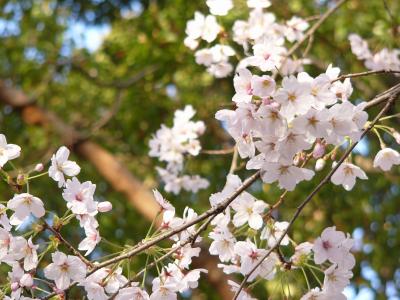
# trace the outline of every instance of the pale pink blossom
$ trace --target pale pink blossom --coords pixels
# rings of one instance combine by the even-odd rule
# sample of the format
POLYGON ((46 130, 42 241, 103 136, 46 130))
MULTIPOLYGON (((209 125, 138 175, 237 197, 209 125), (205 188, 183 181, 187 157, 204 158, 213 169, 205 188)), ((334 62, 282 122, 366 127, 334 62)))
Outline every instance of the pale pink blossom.
POLYGON ((12 225, 19 225, 23 223, 31 214, 39 219, 45 215, 45 211, 42 200, 37 197, 35 197, 28 193, 21 193, 23 194, 18 194, 14 196, 11 200, 9 200, 6 207, 14 211, 14 213, 9 220, 12 225))
POLYGON ((2 168, 7 162, 16 158, 20 156, 21 149, 18 145, 12 144, 8 144, 5 135, 1 134, 0 135, 0 168, 2 168))
POLYGON ((63 253, 58 251, 52 254, 52 263, 47 266, 44 270, 45 277, 51 280, 54 280, 58 289, 63 290, 68 288, 71 282, 71 280, 80 281, 84 279, 86 275, 86 265, 76 256, 66 255, 63 253))
POLYGON ((353 164, 349 163, 342 163, 336 171, 331 178, 332 183, 336 185, 341 185, 348 191, 352 190, 356 182, 356 178, 359 178, 364 180, 368 179, 368 178, 364 171, 359 167, 353 164))
POLYGON ((72 177, 78 175, 80 171, 80 167, 78 166, 76 162, 68 160, 69 154, 70 156, 70 151, 64 146, 63 146, 57 150, 56 154, 53 155, 51 159, 51 165, 49 169, 49 176, 58 183, 58 187, 62 188, 65 184, 65 175, 72 177))
POLYGON ((392 167, 394 165, 399 165, 400 163, 400 155, 396 150, 389 148, 384 148, 377 153, 374 160, 373 165, 376 169, 378 167, 380 168, 384 171, 389 171, 392 167))

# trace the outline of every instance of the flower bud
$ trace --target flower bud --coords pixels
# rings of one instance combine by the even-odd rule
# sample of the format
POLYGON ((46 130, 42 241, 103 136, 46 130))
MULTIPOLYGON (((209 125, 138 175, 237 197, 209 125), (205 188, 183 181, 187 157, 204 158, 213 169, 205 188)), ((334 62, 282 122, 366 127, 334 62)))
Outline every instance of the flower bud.
POLYGON ((17 177, 17 184, 21 186, 25 185, 28 177, 26 174, 19 174, 17 177))
POLYGON ((317 142, 315 145, 315 146, 313 150, 313 157, 316 158, 321 158, 325 153, 325 145, 321 144, 323 143, 317 142))
POLYGON ((38 172, 42 172, 44 169, 44 165, 41 163, 40 163, 36 165, 34 169, 34 171, 38 172))
POLYGON ((19 283, 17 282, 13 282, 11 285, 11 290, 15 292, 17 290, 18 290, 19 287, 19 283))
POLYGON ((321 171, 324 167, 326 163, 327 162, 323 159, 321 158, 317 160, 315 166, 315 171, 321 171))
POLYGON ((108 212, 112 210, 112 206, 111 202, 107 201, 103 201, 98 204, 98 211, 103 213, 108 212))
POLYGON ((33 284, 33 279, 31 274, 27 273, 25 274, 21 277, 20 282, 21 286, 28 287, 28 288, 32 286, 33 284))
POLYGON ((400 133, 394 130, 393 133, 392 131, 393 136, 398 144, 400 144, 400 133))

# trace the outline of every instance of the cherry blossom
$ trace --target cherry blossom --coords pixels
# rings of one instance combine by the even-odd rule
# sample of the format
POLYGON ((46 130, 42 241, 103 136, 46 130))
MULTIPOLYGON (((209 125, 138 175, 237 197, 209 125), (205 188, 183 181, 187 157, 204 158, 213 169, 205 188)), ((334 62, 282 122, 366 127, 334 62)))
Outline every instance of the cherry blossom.
POLYGON ((39 248, 39 245, 35 245, 32 241, 32 237, 30 237, 21 251, 24 255, 24 260, 23 267, 24 265, 24 270, 27 271, 31 270, 37 267, 38 261, 37 249, 39 248))
POLYGON ((341 185, 346 189, 344 190, 350 191, 354 186, 356 182, 356 178, 365 179, 363 180, 368 179, 367 175, 365 173, 362 169, 355 165, 350 163, 342 163, 333 175, 331 179, 332 183, 336 185, 341 185))
POLYGON ((262 214, 265 210, 267 208, 267 204, 263 201, 257 200, 249 194, 243 194, 240 198, 233 202, 231 206, 236 212, 233 218, 233 223, 236 227, 240 227, 246 223, 248 223, 250 227, 256 230, 260 229, 263 225, 262 214))
POLYGON ((11 200, 9 200, 6 207, 14 211, 14 213, 9 220, 12 225, 19 225, 23 223, 31 214, 38 218, 45 216, 45 211, 42 200, 36 197, 35 197, 28 193, 21 193, 23 194, 18 194, 14 196, 11 200))
POLYGON ((94 201, 94 193, 97 186, 88 181, 82 183, 74 176, 71 181, 69 178, 66 182, 65 187, 62 194, 63 198, 67 201, 67 207, 75 214, 90 214, 97 211, 97 205, 94 201))
POLYGON ((137 285, 140 285, 137 283, 133 283, 132 282, 131 287, 127 287, 122 289, 120 289, 118 294, 115 298, 115 300, 129 300, 133 299, 138 300, 148 300, 150 299, 148 293, 137 285))
POLYGON ((394 165, 399 165, 400 163, 400 155, 396 150, 389 148, 384 148, 377 153, 374 160, 373 165, 376 169, 378 167, 380 168, 384 171, 389 171, 392 167, 394 165))
POLYGON ((234 258, 235 253, 234 252, 234 248, 236 241, 236 239, 232 233, 226 227, 220 228, 216 227, 212 232, 210 232, 209 236, 213 241, 210 246, 209 250, 211 255, 218 255, 221 262, 227 262, 234 258))
POLYGON ((314 260, 316 264, 321 264, 328 260, 332 262, 337 261, 340 257, 341 253, 340 249, 340 245, 344 242, 345 238, 346 238, 343 232, 337 231, 335 227, 329 227, 324 230, 321 235, 314 243, 313 249, 314 255, 314 260))
MULTIPOLYGON (((248 275, 256 265, 263 257, 266 254, 267 250, 263 249, 258 249, 255 244, 249 241, 238 241, 235 245, 234 250, 235 254, 240 257, 240 273, 244 275, 248 275)), ((276 262, 276 255, 270 255, 267 259, 263 260, 260 266, 252 274, 249 278, 249 282, 259 275, 269 280, 273 278, 275 274, 274 270, 276 262)))
POLYGON ((85 232, 86 238, 82 240, 78 246, 78 249, 82 251, 86 251, 85 256, 89 255, 94 249, 99 242, 100 242, 101 238, 99 233, 98 230, 90 226, 85 226, 84 231, 85 229, 85 232))
POLYGON ((207 0, 206 3, 209 8, 210 8, 210 13, 214 15, 224 16, 225 15, 233 8, 233 4, 232 0, 207 0))
POLYGON ((270 6, 271 6, 271 4, 270 0, 247 0, 247 3, 248 7, 253 8, 266 8, 270 6))
POLYGON ((301 168, 285 163, 280 163, 266 162, 262 167, 262 180, 267 183, 278 181, 279 187, 288 191, 292 191, 298 183, 304 180, 310 180, 314 175, 313 171, 305 168, 301 168))
POLYGON ((325 275, 324 284, 323 282, 324 287, 327 291, 331 291, 339 293, 342 292, 345 287, 350 284, 350 280, 349 279, 353 276, 352 272, 346 269, 340 268, 335 264, 331 265, 328 269, 324 271, 325 275))
POLYGON ((8 144, 6 138, 4 134, 0 134, 0 168, 2 168, 7 162, 16 158, 20 156, 21 149, 18 145, 12 144, 8 144))
POLYGON ((189 21, 187 24, 186 31, 187 37, 184 42, 186 46, 192 49, 197 48, 198 44, 198 39, 203 39, 209 43, 215 40, 217 36, 220 31, 220 27, 217 22, 215 16, 210 15, 206 16, 199 12, 195 12, 194 19, 189 21))
POLYGON ((309 84, 298 81, 293 75, 289 77, 285 77, 282 82, 282 88, 280 88, 274 96, 274 98, 281 106, 280 113, 284 116, 291 121, 296 114, 304 114, 310 109, 313 102, 311 97, 309 97, 310 92, 310 88, 309 84))
POLYGON ((69 255, 68 256, 61 252, 57 251, 58 252, 52 253, 52 263, 47 266, 44 270, 45 277, 49 279, 54 280, 58 289, 63 290, 69 287, 71 280, 79 281, 84 279, 86 275, 86 265, 78 257, 69 255))
POLYGON ((57 150, 56 154, 53 155, 51 159, 51 165, 49 169, 49 176, 58 183, 58 187, 62 188, 65 184, 65 179, 64 175, 72 177, 78 175, 80 171, 80 167, 75 162, 68 160, 70 152, 65 146, 63 146, 57 150))
POLYGON ((10 224, 9 218, 8 217, 6 213, 7 208, 2 204, 0 204, 0 226, 2 226, 5 230, 10 231, 12 227, 10 224))
MULTIPOLYGON (((289 223, 285 221, 283 222, 279 222, 269 223, 266 225, 261 233, 261 239, 263 239, 267 240, 267 243, 269 247, 273 247, 278 241, 282 236, 286 230, 289 224, 289 223)), ((289 236, 285 235, 282 240, 280 244, 284 246, 289 244, 289 236)))

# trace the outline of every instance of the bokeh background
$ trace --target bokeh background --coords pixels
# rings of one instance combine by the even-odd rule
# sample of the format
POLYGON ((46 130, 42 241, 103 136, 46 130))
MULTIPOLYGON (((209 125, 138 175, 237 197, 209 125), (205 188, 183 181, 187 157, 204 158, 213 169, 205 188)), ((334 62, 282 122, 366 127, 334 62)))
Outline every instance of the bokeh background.
MULTIPOLYGON (((61 144, 72 148, 74 158, 82 167, 81 180, 90 180, 97 184, 97 198, 113 202, 114 210, 99 217, 101 232, 104 240, 91 257, 96 258, 117 250, 122 246, 140 241, 145 234, 156 209, 149 190, 157 187, 163 192, 154 167, 159 163, 148 156, 148 141, 162 123, 171 125, 173 112, 191 103, 197 111, 196 118, 206 122, 207 130, 201 141, 204 149, 218 149, 232 147, 232 141, 214 117, 216 111, 230 102, 233 94, 232 78, 214 79, 194 62, 193 53, 183 45, 185 26, 196 10, 208 12, 204 1, 173 0, 1 0, 0 6, 0 130, 11 142, 22 146, 23 152, 17 164, 26 170, 38 162, 48 162, 51 155, 61 144)), ((392 169, 391 173, 383 174, 372 169, 372 158, 380 146, 372 134, 356 150, 354 160, 367 171, 370 181, 359 181, 350 194, 338 186, 328 185, 313 200, 296 223, 292 235, 295 241, 306 241, 319 235, 323 228, 335 224, 340 230, 350 232, 357 241, 355 254, 358 262, 352 286, 345 291, 350 299, 400 299, 400 207, 399 168, 392 169)), ((342 68, 344 73, 363 71, 365 67, 351 53, 347 36, 354 32, 369 40, 373 49, 400 47, 400 2, 396 0, 350 0, 317 31, 310 53, 314 65, 306 68, 312 75, 321 72, 331 63, 342 68)), ((183 192, 179 196, 163 193, 181 212, 188 204, 200 213, 207 209, 209 195, 223 187, 232 156, 213 156, 202 154, 189 160, 187 170, 208 178, 211 186, 197 194, 183 192)), ((326 0, 273 0, 270 10, 280 19, 288 19, 294 14, 305 18, 321 14, 335 2, 326 0)), ((393 76, 381 75, 353 80, 355 90, 352 100, 367 100, 396 83, 393 76)), ((59 214, 65 212, 65 204, 55 183, 42 177, 31 185, 31 193, 43 199, 48 208, 59 214)), ((223 277, 215 270, 208 278, 202 278, 200 289, 182 297, 194 299, 227 299, 223 277)), ((302 184, 289 195, 279 214, 280 219, 288 218, 314 185, 315 181, 302 184)), ((272 204, 280 196, 277 187, 259 184, 252 187, 252 194, 272 204)), ((236 0, 236 7, 229 15, 219 21, 228 26, 237 18, 247 19, 244 0, 236 0)), ((281 295, 270 293, 275 288, 269 284, 258 286, 252 293, 264 300, 267 294, 273 299, 281 299, 281 295)), ((83 234, 75 224, 62 232, 73 243, 78 243, 83 234)), ((284 282, 291 285, 293 295, 301 292, 300 285, 305 285, 300 278, 287 277, 284 282)), ((3 201, 10 199, 13 193, 4 183, 0 188, 3 201)), ((145 259, 144 255, 131 260, 132 270, 139 270, 145 259)), ((216 270, 215 263, 206 258, 200 263, 216 270)), ((251 174, 242 168, 237 173, 243 178, 251 174)), ((77 299, 80 293, 78 289, 71 294, 71 299, 77 299)), ((392 126, 400 128, 399 120, 393 119, 392 126)), ((389 146, 394 142, 385 137, 389 146)))

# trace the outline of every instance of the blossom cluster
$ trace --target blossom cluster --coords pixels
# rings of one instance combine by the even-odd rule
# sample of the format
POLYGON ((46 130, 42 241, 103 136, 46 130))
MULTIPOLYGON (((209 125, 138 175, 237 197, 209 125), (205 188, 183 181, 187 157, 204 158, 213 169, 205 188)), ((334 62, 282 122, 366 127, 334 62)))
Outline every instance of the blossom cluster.
MULTIPOLYGON (((37 238, 37 234, 51 226, 54 231, 68 223, 72 217, 76 217, 83 228, 86 236, 78 246, 78 250, 86 251, 86 256, 90 254, 101 239, 98 230, 99 225, 95 217, 100 212, 108 212, 111 208, 111 203, 107 201, 99 202, 94 200, 95 185, 88 181, 81 184, 75 176, 79 174, 81 168, 73 161, 69 160, 69 151, 66 147, 62 147, 53 155, 48 172, 30 177, 29 173, 18 177, 20 184, 24 185, 34 178, 43 176, 47 174, 58 183, 59 187, 64 189, 62 195, 66 203, 69 214, 63 219, 55 218, 52 225, 48 225, 43 200, 29 193, 29 191, 15 194, 13 198, 8 201, 6 206, 0 204, 0 263, 5 263, 10 266, 11 270, 8 274, 11 292, 11 299, 32 299, 23 295, 24 290, 34 289, 38 265, 42 256, 54 248, 50 247, 42 249, 39 238, 37 238), (38 219, 42 219, 44 223, 38 220, 37 225, 29 235, 20 235, 20 229, 38 219), (66 180, 67 176, 72 178, 66 180)), ((85 280, 87 267, 81 258, 56 251, 52 254, 53 262, 44 269, 44 276, 48 279, 55 281, 55 290, 61 290, 68 288, 71 280, 85 280)), ((21 149, 18 145, 8 144, 5 136, 0 133, 0 148, 2 168, 11 160, 20 156, 21 149)), ((43 165, 39 164, 30 172, 39 172, 43 170, 43 165)))
POLYGON ((366 40, 362 39, 359 35, 353 33, 348 37, 350 42, 352 52, 359 60, 363 60, 366 68, 370 70, 377 71, 381 70, 394 71, 400 71, 400 49, 392 49, 384 48, 376 53, 372 53, 366 40))
MULTIPOLYGON (((264 11, 271 5, 270 1, 260 0, 249 0, 246 5, 251 9, 248 20, 236 20, 232 27, 231 40, 241 46, 247 55, 237 63, 239 69, 248 66, 255 66, 259 68, 263 71, 279 70, 282 74, 288 75, 302 70, 302 65, 308 61, 301 59, 295 60, 285 57, 288 51, 286 42, 290 44, 302 39, 309 26, 308 22, 300 17, 294 16, 285 22, 281 23, 277 22, 276 17, 273 13, 264 11)), ((199 49, 195 53, 196 62, 201 65, 204 65, 209 73, 218 78, 226 77, 231 74, 234 69, 233 65, 230 61, 230 57, 237 57, 241 56, 233 48, 226 43, 230 33, 217 22, 216 16, 225 16, 233 7, 233 1, 229 0, 219 0, 211 1, 206 2, 210 10, 211 15, 204 16, 201 12, 196 12, 194 18, 187 23, 185 45, 193 50, 199 47, 202 39, 208 43, 207 47, 199 49), (215 41, 220 34, 220 43, 210 46, 209 44, 215 41)))
MULTIPOLYGON (((264 182, 269 183, 278 182, 279 187, 291 191, 300 181, 309 180, 314 176, 314 171, 301 166, 302 162, 306 160, 306 151, 313 148, 312 153, 315 159, 323 157, 328 146, 339 147, 349 139, 354 142, 358 140, 368 119, 367 113, 363 110, 365 103, 354 105, 348 100, 353 90, 350 80, 340 81, 335 81, 339 75, 340 70, 330 66, 325 72, 314 78, 304 71, 295 76, 284 77, 280 87, 270 75, 254 75, 248 68, 240 69, 234 79, 235 92, 233 100, 237 108, 233 110, 222 109, 216 113, 216 118, 225 123, 228 132, 235 140, 239 154, 243 158, 249 158, 246 169, 258 169, 262 171, 262 178, 264 182)), ((356 166, 348 162, 341 166, 332 178, 333 184, 342 185, 347 189, 351 189, 354 185, 356 177, 366 179, 365 173, 356 166)))
MULTIPOLYGON (((349 280, 352 276, 351 270, 355 264, 355 260, 350 251, 355 241, 333 227, 325 229, 319 238, 312 243, 307 242, 296 245, 285 233, 289 223, 274 220, 268 215, 269 206, 263 201, 257 199, 247 192, 243 192, 232 203, 224 213, 217 216, 211 223, 215 226, 208 236, 212 241, 209 249, 210 253, 218 256, 221 262, 218 266, 227 274, 237 273, 244 276, 250 274, 247 281, 251 282, 258 279, 273 280, 279 272, 295 271, 300 268, 318 268, 309 264, 323 265, 324 269, 319 270, 325 274, 323 286, 311 290, 301 299, 346 299, 342 293, 343 289, 349 284, 349 280), (280 241, 280 247, 287 248, 291 247, 294 251, 293 255, 288 259, 279 252, 271 252, 269 256, 263 260, 264 256, 280 241), (331 263, 327 268, 326 262, 331 263)), ((228 175, 227 182, 224 188, 221 192, 214 194, 210 197, 210 203, 213 207, 219 204, 236 190, 242 183, 238 175, 228 175)), ((253 299, 244 290, 238 299, 253 299)))
MULTIPOLYGON (((275 212, 281 201, 271 205, 243 190, 246 185, 237 174, 228 173, 223 191, 212 194, 209 199, 211 209, 199 216, 191 207, 186 207, 181 215, 157 190, 152 191, 160 209, 142 242, 133 246, 117 246, 122 249, 120 253, 111 253, 112 258, 91 261, 87 258, 102 240, 96 215, 112 210, 111 202, 95 200, 96 185, 89 181, 82 182, 77 178, 82 168, 69 158, 70 152, 64 145, 53 155, 47 172, 42 172, 45 165, 39 164, 32 170, 13 177, 7 170, 9 166, 18 171, 11 162, 20 156, 21 148, 17 145, 9 144, 5 136, 0 133, 0 174, 6 183, 17 188, 17 194, 0 206, 0 263, 8 265, 8 282, 1 292, 2 299, 23 300, 35 299, 34 292, 64 298, 70 286, 77 286, 84 290, 89 300, 117 299, 174 300, 198 287, 200 277, 209 272, 202 268, 192 268, 192 262, 201 252, 200 242, 209 241, 209 253, 219 258, 218 266, 224 273, 245 276, 242 285, 229 279, 228 283, 240 300, 254 299, 250 291, 242 289, 244 283, 254 285, 262 280, 271 281, 289 271, 304 277, 307 288, 301 300, 322 299, 345 300, 343 292, 353 276, 355 258, 352 252, 354 241, 351 236, 331 227, 325 228, 317 239, 297 244, 288 233, 296 217, 289 222, 280 219, 275 212), (29 187, 33 180, 46 175, 56 181, 67 209, 63 217, 50 217, 44 206, 46 202, 30 193, 29 187), (61 229, 75 219, 84 232, 84 236, 76 248, 62 237, 61 229), (130 276, 130 258, 142 252, 146 255, 146 263, 142 270, 130 276), (310 286, 308 278, 311 274, 320 284, 316 287, 310 286), (169 247, 160 247, 155 241, 168 240, 169 247), (147 275, 150 268, 156 266, 158 275, 147 275), (210 227, 206 239, 200 236, 210 227), (48 230, 52 235, 41 234, 48 230), (46 260, 45 268, 39 269, 46 260)), ((278 22, 274 14, 265 10, 272 4, 269 0, 247 0, 246 4, 250 10, 248 20, 235 20, 232 29, 231 40, 243 48, 244 58, 229 45, 229 32, 217 22, 217 16, 226 16, 234 7, 233 0, 205 0, 211 14, 206 16, 199 12, 187 23, 185 45, 194 50, 199 48, 203 40, 209 44, 220 37, 221 42, 195 51, 196 62, 207 67, 209 72, 216 77, 226 77, 235 70, 233 81, 235 93, 232 99, 232 109, 222 109, 215 115, 235 142, 234 150, 245 162, 246 169, 259 170, 263 183, 275 184, 286 192, 294 190, 300 182, 310 180, 331 160, 334 171, 325 178, 349 191, 355 186, 357 178, 367 180, 366 172, 352 163, 351 156, 335 162, 336 152, 347 149, 372 128, 379 140, 381 149, 375 156, 373 166, 387 172, 395 165, 400 165, 400 152, 386 146, 379 130, 392 136, 400 144, 400 134, 392 128, 381 124, 385 118, 369 123, 365 102, 350 103, 353 90, 351 81, 339 76, 341 70, 331 65, 322 73, 312 76, 303 69, 308 62, 306 58, 291 59, 288 46, 303 39, 309 26, 308 21, 295 16, 286 21, 278 22), (233 58, 239 58, 236 67, 232 64, 233 58), (310 162, 315 164, 314 171, 309 167, 310 162)), ((167 165, 157 169, 167 191, 177 194, 182 190, 194 192, 209 186, 208 181, 200 176, 185 174, 187 156, 198 156, 201 150, 199 138, 206 131, 203 121, 192 121, 196 111, 189 105, 175 112, 172 128, 163 124, 150 141, 150 155, 167 165)), ((400 70, 399 50, 383 50, 373 55, 365 40, 354 34, 349 37, 353 53, 372 70, 400 70)))
POLYGON ((207 180, 197 175, 184 175, 183 172, 186 155, 196 156, 200 153, 201 147, 200 143, 198 139, 205 131, 205 125, 203 121, 191 121, 196 112, 192 106, 188 105, 182 110, 177 110, 174 115, 173 126, 170 128, 163 124, 159 130, 155 134, 149 143, 150 148, 149 155, 167 163, 166 168, 157 167, 158 173, 165 185, 165 191, 179 194, 182 189, 187 191, 196 192, 200 189, 207 188, 209 184, 207 180))

